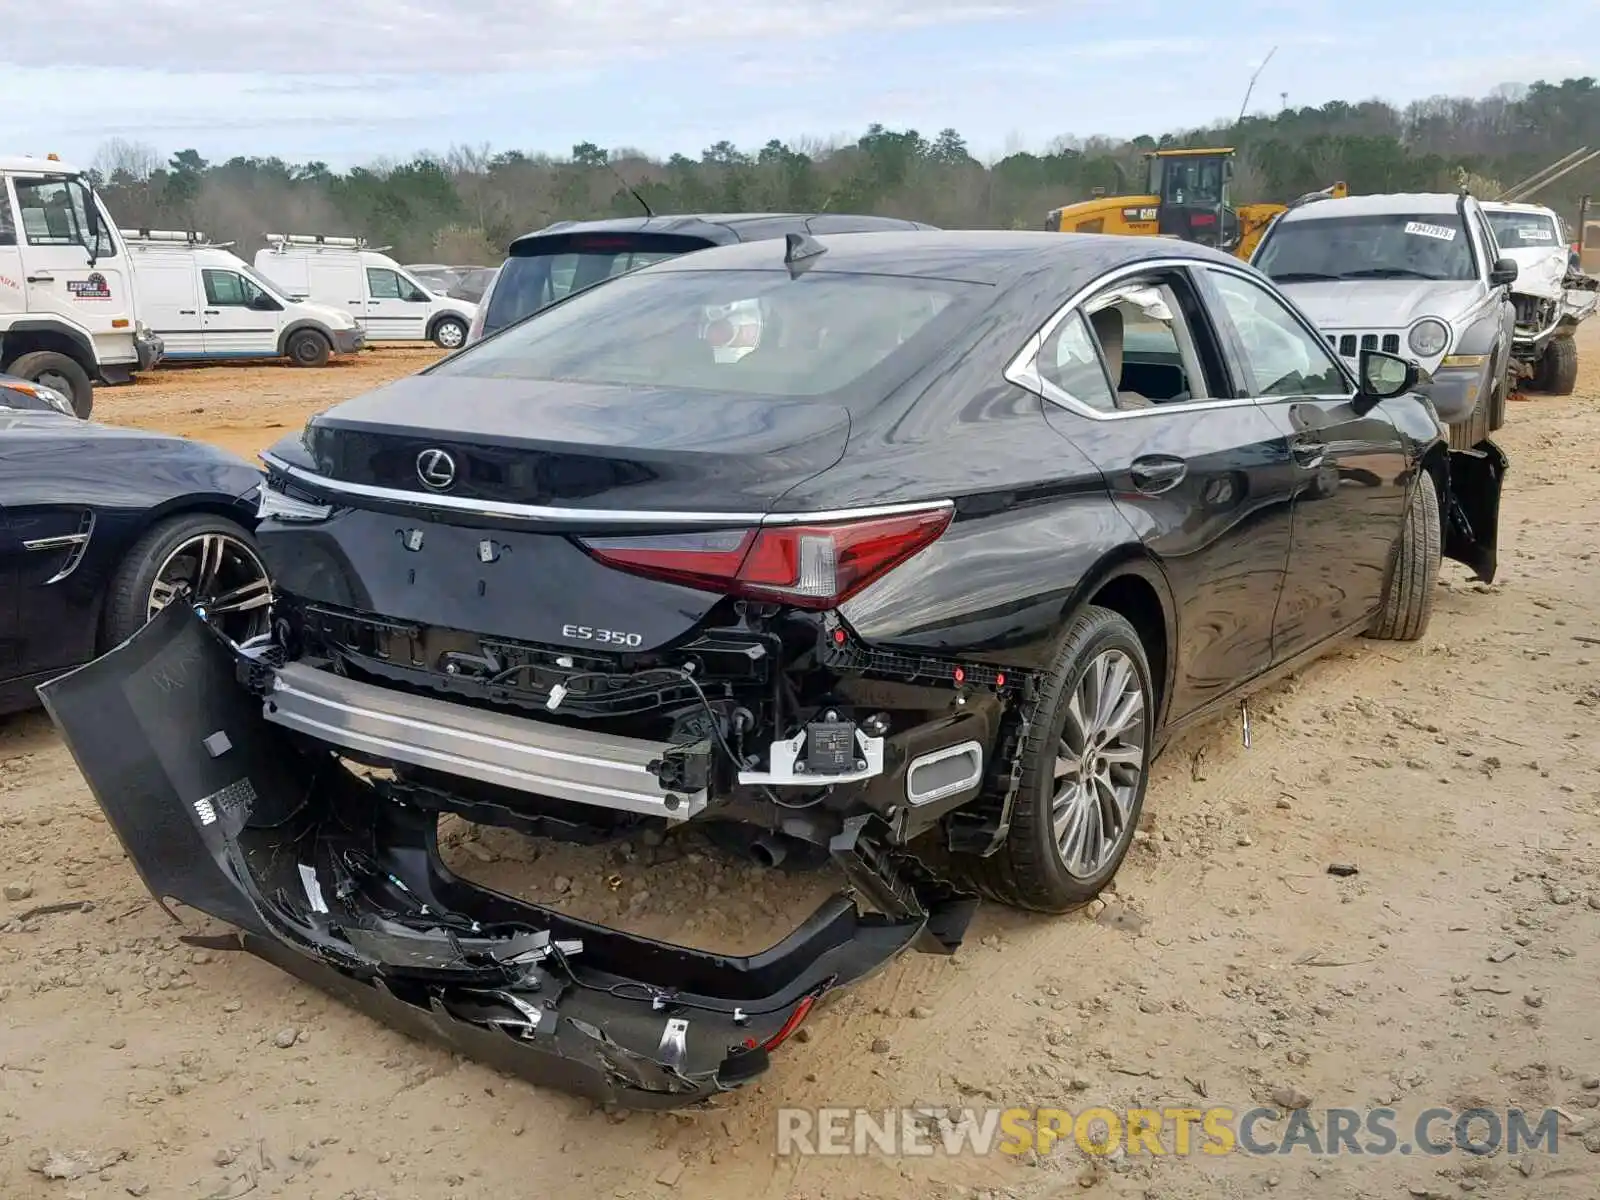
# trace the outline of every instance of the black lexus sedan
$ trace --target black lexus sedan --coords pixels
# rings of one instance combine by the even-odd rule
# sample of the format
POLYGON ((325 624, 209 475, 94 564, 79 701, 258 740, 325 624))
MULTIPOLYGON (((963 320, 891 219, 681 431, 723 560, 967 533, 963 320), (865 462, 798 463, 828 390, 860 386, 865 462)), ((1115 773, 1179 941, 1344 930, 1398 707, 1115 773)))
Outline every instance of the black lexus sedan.
POLYGON ((276 588, 271 644, 242 653, 174 605, 118 650, 43 690, 48 706, 149 886, 241 926, 247 947, 390 1022, 542 1081, 633 1106, 678 1106, 753 1079, 821 997, 909 947, 946 953, 959 943, 979 895, 1054 913, 1092 898, 1117 872, 1137 827, 1152 758, 1173 731, 1356 635, 1414 640, 1425 631, 1442 554, 1492 579, 1504 455, 1490 442, 1453 453, 1408 361, 1367 351, 1354 374, 1262 274, 1222 253, 1165 240, 1025 232, 811 234, 723 247, 658 263, 573 296, 421 373, 327 410, 267 454, 259 540, 276 588), (831 861, 851 885, 771 951, 740 959, 647 940, 493 893, 450 874, 438 857, 433 824, 442 811, 559 838, 594 840, 716 822, 764 860, 831 861), (359 778, 339 758, 388 769, 359 778))
POLYGON ((65 396, 48 387, 0 375, 0 598, 0 715, 38 705, 36 686, 121 643, 175 597, 198 605, 219 631, 242 642, 267 631, 271 584, 252 537, 261 471, 221 449, 179 437, 80 420, 65 396))

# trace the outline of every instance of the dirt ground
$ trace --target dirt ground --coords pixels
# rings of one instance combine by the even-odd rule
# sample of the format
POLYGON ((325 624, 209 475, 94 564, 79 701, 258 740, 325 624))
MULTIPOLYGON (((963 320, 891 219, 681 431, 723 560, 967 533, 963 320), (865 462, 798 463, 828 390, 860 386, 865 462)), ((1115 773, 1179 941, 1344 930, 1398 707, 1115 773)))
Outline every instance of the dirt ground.
MULTIPOLYGON (((611 1114, 406 1040, 245 955, 194 950, 146 894, 44 717, 33 713, 0 727, 0 1197, 470 1198, 539 1196, 769 1198, 1144 1196, 1521 1197, 1592 1199, 1600 1190, 1600 568, 1600 321, 1582 339, 1586 367, 1576 396, 1516 403, 1500 439, 1511 457, 1498 582, 1482 587, 1447 567, 1429 636, 1417 644, 1357 643, 1250 702, 1250 747, 1232 719, 1189 734, 1156 765, 1142 832, 1108 906, 1041 920, 986 906, 955 957, 907 956, 817 1013, 758 1085, 697 1112, 658 1116, 611 1114), (775 1154, 778 1106, 1256 1107, 1276 1095, 1311 1108, 1394 1106, 1402 1136, 1424 1108, 1560 1108, 1559 1153, 1092 1157, 1067 1140, 1046 1156, 780 1157, 775 1154), (58 1165, 95 1168, 68 1180, 37 1171, 52 1152, 58 1165), (26 916, 33 908, 81 901, 85 908, 26 916)), ((453 863, 483 880, 643 930, 733 950, 752 949, 793 924, 829 885, 738 865, 693 842, 585 852, 457 825, 449 834, 453 863)), ((200 436, 252 453, 335 400, 423 365, 430 351, 382 351, 322 372, 273 367, 176 370, 100 396, 97 416, 200 436)), ((1281 1120, 1258 1128, 1258 1141, 1282 1136, 1281 1120)))

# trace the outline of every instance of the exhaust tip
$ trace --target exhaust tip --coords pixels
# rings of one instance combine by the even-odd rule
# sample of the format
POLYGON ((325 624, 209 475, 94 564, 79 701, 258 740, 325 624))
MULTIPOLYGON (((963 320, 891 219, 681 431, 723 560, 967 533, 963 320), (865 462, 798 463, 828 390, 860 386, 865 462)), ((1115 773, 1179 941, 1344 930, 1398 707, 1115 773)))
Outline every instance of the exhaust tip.
POLYGON ((978 741, 967 741, 921 755, 910 763, 906 776, 906 798, 912 806, 927 804, 979 786, 983 778, 984 750, 978 741))
POLYGON ((788 856, 788 847, 777 837, 762 834, 751 841, 750 855, 757 864, 770 869, 774 869, 780 866, 788 856))

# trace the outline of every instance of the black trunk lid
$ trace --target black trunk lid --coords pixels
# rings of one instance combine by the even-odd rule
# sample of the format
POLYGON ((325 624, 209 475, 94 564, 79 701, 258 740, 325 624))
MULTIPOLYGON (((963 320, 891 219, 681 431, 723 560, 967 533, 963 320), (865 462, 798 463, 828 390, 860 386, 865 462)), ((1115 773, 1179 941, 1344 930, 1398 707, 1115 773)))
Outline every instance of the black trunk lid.
POLYGON ((749 399, 653 388, 546 381, 418 375, 357 398, 311 419, 302 437, 318 475, 347 483, 415 493, 534 506, 610 510, 680 510, 700 512, 763 513, 789 489, 835 464, 843 454, 851 422, 845 408, 810 400, 749 399))

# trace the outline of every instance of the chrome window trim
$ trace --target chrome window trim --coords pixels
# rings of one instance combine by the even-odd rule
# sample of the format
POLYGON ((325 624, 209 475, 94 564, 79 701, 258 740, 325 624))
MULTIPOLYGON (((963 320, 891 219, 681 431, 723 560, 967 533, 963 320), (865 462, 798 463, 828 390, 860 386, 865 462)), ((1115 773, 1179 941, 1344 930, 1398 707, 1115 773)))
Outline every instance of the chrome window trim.
MULTIPOLYGON (((1094 408, 1045 380, 1038 370, 1037 358, 1050 334, 1091 296, 1123 279, 1156 270, 1204 268, 1234 275, 1258 285, 1260 280, 1244 270, 1198 258, 1156 258, 1125 265, 1103 274, 1074 293, 1034 332, 1003 369, 1004 379, 1074 413, 1098 421, 1115 421, 1177 413, 1256 406, 1288 397, 1209 398, 1179 403, 1156 404, 1148 408, 1106 411, 1094 408)), ((1290 306, 1288 310, 1319 345, 1324 345, 1324 335, 1313 327, 1290 306)), ((1349 394, 1314 397, 1320 399, 1351 401, 1359 391, 1354 387, 1349 394)), ((1348 384, 1354 379, 1347 365, 1330 353, 1348 384)))
POLYGON ((833 523, 953 509, 955 501, 946 499, 832 510, 780 513, 584 509, 534 505, 421 492, 336 480, 292 465, 268 452, 259 456, 269 468, 331 496, 378 500, 426 509, 440 509, 472 515, 532 521, 589 524, 664 525, 737 525, 784 526, 833 523))

